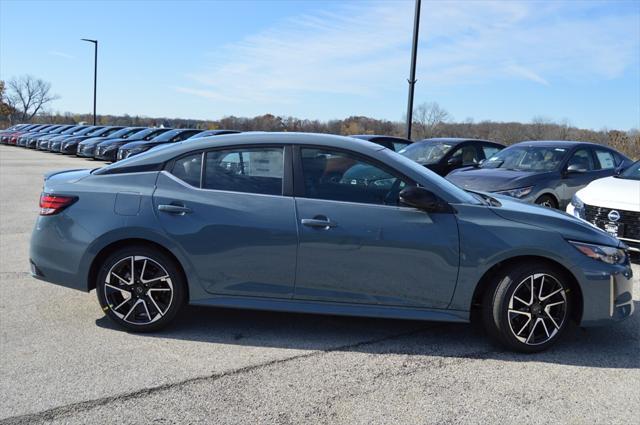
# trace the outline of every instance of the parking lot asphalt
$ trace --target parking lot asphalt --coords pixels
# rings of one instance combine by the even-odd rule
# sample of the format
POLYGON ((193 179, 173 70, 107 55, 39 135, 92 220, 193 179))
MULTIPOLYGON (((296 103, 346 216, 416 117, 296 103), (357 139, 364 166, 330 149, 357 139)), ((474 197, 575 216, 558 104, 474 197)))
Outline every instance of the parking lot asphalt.
POLYGON ((573 326, 558 346, 542 354, 524 355, 511 353, 489 343, 477 326, 198 308, 189 306, 170 329, 152 334, 131 334, 116 328, 103 316, 93 292, 88 294, 35 280, 28 274, 28 249, 30 233, 37 215, 43 173, 60 168, 96 168, 102 163, 0 145, 0 423, 345 423, 578 423, 627 424, 640 419, 640 267, 634 265, 636 316, 610 327, 582 329, 573 326))

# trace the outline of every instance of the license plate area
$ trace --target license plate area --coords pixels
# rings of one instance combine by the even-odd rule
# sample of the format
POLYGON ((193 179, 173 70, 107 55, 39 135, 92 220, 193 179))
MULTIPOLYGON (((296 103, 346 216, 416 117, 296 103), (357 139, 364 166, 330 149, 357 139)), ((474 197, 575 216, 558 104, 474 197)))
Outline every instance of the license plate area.
POLYGON ((618 237, 622 237, 624 234, 624 224, 611 222, 605 222, 603 226, 603 228, 605 231, 613 236, 618 237))

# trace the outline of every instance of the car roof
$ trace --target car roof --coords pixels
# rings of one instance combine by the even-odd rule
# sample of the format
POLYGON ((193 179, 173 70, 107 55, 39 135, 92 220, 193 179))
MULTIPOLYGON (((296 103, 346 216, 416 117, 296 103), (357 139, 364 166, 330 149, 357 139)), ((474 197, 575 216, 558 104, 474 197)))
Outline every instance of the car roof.
POLYGON ((569 148, 580 145, 599 146, 604 146, 593 143, 580 141, 572 141, 560 140, 556 141, 552 140, 532 140, 526 141, 519 142, 511 146, 524 145, 532 145, 548 147, 562 147, 569 148))
POLYGON ((460 138, 450 137, 448 138, 431 138, 423 139, 417 142, 441 142, 453 144, 459 144, 459 143, 472 141, 492 143, 496 144, 500 144, 500 143, 493 141, 483 139, 471 138, 460 138))
POLYGON ((370 141, 378 140, 385 141, 395 141, 405 143, 413 143, 413 141, 409 139, 404 138, 395 136, 381 135, 360 134, 358 135, 349 135, 348 137, 356 138, 358 139, 370 141))
POLYGON ((177 142, 158 150, 152 150, 143 155, 137 155, 122 161, 117 162, 106 167, 110 170, 120 167, 124 168, 135 167, 161 163, 168 161, 180 155, 194 151, 205 150, 223 145, 227 146, 242 145, 289 145, 293 144, 306 145, 317 145, 329 148, 346 148, 357 153, 370 154, 387 148, 374 143, 350 137, 326 134, 287 132, 244 132, 238 133, 204 137, 177 142))

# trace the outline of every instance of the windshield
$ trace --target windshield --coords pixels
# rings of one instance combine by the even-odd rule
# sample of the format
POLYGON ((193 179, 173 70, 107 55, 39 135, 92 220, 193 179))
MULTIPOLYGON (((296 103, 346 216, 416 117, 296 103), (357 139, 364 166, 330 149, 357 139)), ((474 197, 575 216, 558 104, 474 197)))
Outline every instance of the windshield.
POLYGON ((111 138, 126 138, 141 129, 139 128, 123 128, 108 134, 111 138))
POLYGON ((186 131, 186 129, 173 129, 175 130, 168 131, 152 139, 155 142, 164 142, 169 141, 174 137, 184 131, 186 131))
POLYGON ((421 142, 417 143, 414 143, 399 151, 400 154, 420 164, 434 164, 440 161, 451 149, 456 144, 440 142, 421 142))
POLYGON ((88 127, 84 126, 74 126, 62 132, 61 134, 75 134, 80 131, 88 127))
POLYGON ((557 170, 567 154, 568 149, 555 147, 543 146, 528 146, 511 146, 497 153, 483 163, 480 167, 491 169, 498 168, 510 170, 530 172, 543 172, 557 170))
POLYGON ((170 130, 165 128, 147 128, 129 136, 130 139, 135 140, 142 140, 147 141, 161 134, 170 130))
POLYGON ((624 179, 636 180, 640 180, 640 161, 639 161, 635 163, 621 174, 617 177, 624 179))

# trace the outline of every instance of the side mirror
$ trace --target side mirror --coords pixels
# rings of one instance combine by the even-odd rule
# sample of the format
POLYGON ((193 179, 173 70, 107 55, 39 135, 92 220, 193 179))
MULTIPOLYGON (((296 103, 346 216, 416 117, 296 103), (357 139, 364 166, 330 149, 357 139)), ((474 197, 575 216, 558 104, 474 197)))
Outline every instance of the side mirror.
POLYGON ((571 164, 573 165, 569 165, 566 170, 567 174, 576 173, 583 173, 587 171, 587 169, 580 166, 581 165, 575 164, 571 164))
POLYGON ((405 205, 423 210, 429 212, 449 212, 449 206, 430 191, 421 187, 411 186, 403 189, 399 194, 400 203, 405 205))
POLYGON ((461 166, 463 163, 462 157, 460 156, 454 156, 456 157, 451 157, 447 162, 448 165, 451 166, 461 166))

